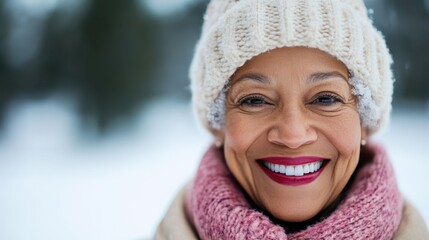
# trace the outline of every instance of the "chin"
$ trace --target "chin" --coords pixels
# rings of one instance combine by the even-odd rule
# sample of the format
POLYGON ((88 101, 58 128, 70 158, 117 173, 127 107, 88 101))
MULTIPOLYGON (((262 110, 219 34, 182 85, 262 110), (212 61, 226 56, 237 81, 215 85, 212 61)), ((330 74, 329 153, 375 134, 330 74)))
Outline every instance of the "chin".
POLYGON ((300 222, 304 222, 311 219, 318 214, 316 213, 318 212, 314 213, 310 212, 306 213, 303 212, 291 213, 289 211, 287 215, 278 215, 273 214, 274 217, 284 222, 292 222, 296 223, 300 222))

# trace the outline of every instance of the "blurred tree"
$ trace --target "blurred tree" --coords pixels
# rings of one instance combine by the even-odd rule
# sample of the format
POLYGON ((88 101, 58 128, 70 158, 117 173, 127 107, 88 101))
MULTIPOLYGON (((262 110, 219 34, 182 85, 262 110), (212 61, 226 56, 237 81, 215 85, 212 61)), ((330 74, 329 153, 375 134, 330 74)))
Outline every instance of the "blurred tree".
POLYGON ((395 88, 395 100, 411 100, 423 102, 428 101, 429 97, 429 82, 426 72, 429 61, 429 6, 425 5, 425 0, 404 1, 402 0, 376 0, 371 7, 374 7, 374 24, 383 32, 394 59, 393 67, 396 79, 395 88))
MULTIPOLYGON (((54 91, 72 92, 76 98, 84 120, 90 121, 94 120, 99 130, 104 131, 112 124, 123 118, 129 117, 140 106, 142 102, 155 94, 157 81, 152 78, 158 62, 160 46, 156 44, 159 38, 155 20, 134 1, 98 0, 86 1, 86 6, 75 16, 70 16, 64 13, 64 9, 58 9, 46 17, 42 31, 42 40, 39 51, 33 58, 19 66, 11 66, 8 62, 5 55, 6 44, 10 25, 7 21, 8 14, 4 12, 0 15, 0 37, 1 41, 0 64, 0 118, 7 105, 16 98, 40 98, 50 94, 54 91)), ((4 5, 0 3, 1 11, 4 5)))
POLYGON ((47 78, 53 81, 63 80, 68 88, 75 90, 81 104, 81 111, 85 119, 96 119, 100 130, 104 130, 119 119, 128 117, 140 106, 142 102, 156 93, 156 82, 153 78, 153 74, 158 61, 159 53, 159 48, 156 44, 158 36, 156 29, 157 22, 138 6, 135 1, 91 0, 83 16, 77 24, 64 26, 61 20, 62 14, 58 12, 49 18, 46 28, 43 49, 45 60, 42 71, 48 74, 47 78))
POLYGON ((12 88, 11 80, 9 76, 11 75, 6 58, 5 51, 7 47, 6 42, 7 38, 7 34, 9 30, 9 23, 4 5, 2 1, 0 1, 0 127, 4 117, 4 113, 8 103, 8 100, 11 96, 11 92, 8 90, 12 88))
POLYGON ((190 95, 188 72, 193 55, 195 46, 200 34, 201 27, 203 22, 203 13, 208 2, 207 0, 200 0, 189 6, 182 12, 159 18, 159 27, 160 37, 159 41, 160 51, 160 61, 161 71, 156 72, 156 79, 163 79, 160 86, 160 91, 165 95, 189 99, 190 95))
MULTIPOLYGON (((112 125, 131 118, 134 112, 139 109, 144 101, 156 95, 190 96, 186 88, 189 84, 187 74, 194 47, 202 24, 202 15, 208 1, 197 1, 184 11, 166 16, 155 16, 142 7, 138 1, 94 0, 87 0, 78 11, 71 12, 66 9, 57 7, 54 11, 37 19, 23 16, 27 23, 37 20, 43 24, 40 29, 41 41, 35 55, 29 60, 17 65, 10 64, 4 50, 8 47, 6 43, 13 27, 9 20, 13 18, 12 13, 3 10, 4 3, 0 3, 0 37, 1 41, 0 58, 0 121, 7 105, 16 99, 36 99, 43 98, 55 92, 71 93, 78 104, 83 121, 97 127, 102 132, 109 129, 112 125)), ((34 39, 26 39, 27 43, 32 43, 34 39)), ((28 31, 29 26, 23 30, 28 31)))

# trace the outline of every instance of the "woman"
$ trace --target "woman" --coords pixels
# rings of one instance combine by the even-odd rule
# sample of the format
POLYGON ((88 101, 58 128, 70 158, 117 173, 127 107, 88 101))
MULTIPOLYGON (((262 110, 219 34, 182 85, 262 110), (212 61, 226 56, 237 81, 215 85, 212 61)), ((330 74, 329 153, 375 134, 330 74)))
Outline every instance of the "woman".
POLYGON ((207 129, 213 133, 217 143, 204 155, 193 182, 178 195, 157 231, 156 239, 185 239, 429 239, 425 224, 417 212, 400 194, 393 171, 383 147, 367 139, 388 123, 393 87, 390 56, 384 40, 368 18, 362 1, 318 0, 307 1, 303 0, 212 0, 208 7, 202 33, 191 68, 193 103, 198 117, 207 129))

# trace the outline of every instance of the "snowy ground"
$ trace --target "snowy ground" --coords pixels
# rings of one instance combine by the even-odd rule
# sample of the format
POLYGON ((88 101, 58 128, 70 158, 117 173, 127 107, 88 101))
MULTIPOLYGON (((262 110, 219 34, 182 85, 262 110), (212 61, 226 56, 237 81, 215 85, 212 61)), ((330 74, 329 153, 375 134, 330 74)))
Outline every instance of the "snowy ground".
MULTIPOLYGON (((193 175, 200 157, 210 142, 210 137, 201 130, 196 128, 189 105, 175 103, 174 100, 164 100, 151 103, 149 108, 142 112, 129 129, 119 129, 101 141, 96 141, 88 135, 84 135, 79 132, 78 120, 73 111, 73 105, 58 98, 39 102, 15 104, 8 113, 3 133, 0 137, 0 239, 140 239, 151 235, 176 191, 193 175)), ((391 132, 377 139, 385 143, 392 157, 402 191, 420 210, 427 223, 429 223, 429 193, 425 186, 429 176, 426 172, 429 167, 429 162, 424 151, 428 148, 429 124, 429 110, 401 110, 393 113, 391 132)))

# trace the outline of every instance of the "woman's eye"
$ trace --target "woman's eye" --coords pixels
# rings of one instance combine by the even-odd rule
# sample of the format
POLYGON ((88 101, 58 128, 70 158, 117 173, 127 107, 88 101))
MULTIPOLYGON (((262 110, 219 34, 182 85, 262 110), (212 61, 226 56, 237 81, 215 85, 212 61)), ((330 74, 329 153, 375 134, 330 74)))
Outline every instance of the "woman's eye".
POLYGON ((341 103, 343 102, 339 97, 332 94, 325 94, 318 96, 312 103, 321 105, 325 105, 327 106, 332 105, 337 103, 341 103))
POLYGON ((261 106, 265 104, 269 104, 263 97, 259 96, 250 96, 239 100, 239 105, 242 106, 250 106, 248 107, 257 106, 261 106))

